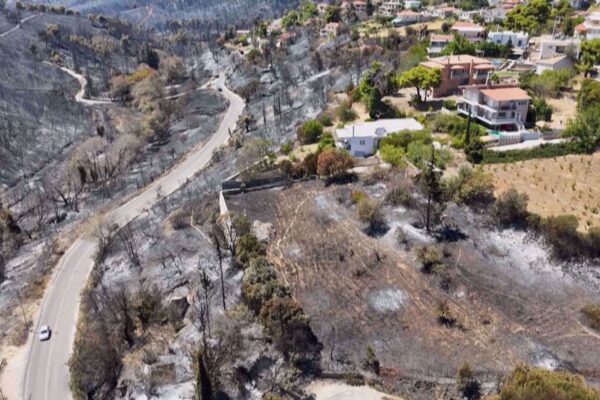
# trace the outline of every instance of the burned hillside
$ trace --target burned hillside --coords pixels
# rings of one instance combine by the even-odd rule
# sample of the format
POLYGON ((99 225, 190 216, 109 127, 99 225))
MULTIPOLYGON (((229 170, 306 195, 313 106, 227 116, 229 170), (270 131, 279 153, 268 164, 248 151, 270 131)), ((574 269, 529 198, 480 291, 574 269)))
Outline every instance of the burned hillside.
POLYGON ((598 379, 598 361, 594 351, 599 336, 582 323, 581 306, 599 300, 593 285, 562 272, 561 267, 550 260, 542 244, 519 232, 492 230, 480 216, 460 207, 451 207, 447 213, 462 233, 459 239, 437 243, 422 230, 411 225, 418 219, 414 211, 401 206, 383 208, 388 232, 376 237, 367 235, 352 203, 352 193, 363 192, 382 201, 392 182, 370 186, 359 184, 325 186, 320 182, 299 183, 287 188, 253 191, 229 196, 227 200, 230 212, 246 214, 250 220, 273 224, 275 233, 268 245, 268 254, 282 280, 286 282, 311 318, 311 325, 324 345, 323 362, 325 370, 340 372, 360 371, 367 349, 371 346, 381 365, 381 379, 387 387, 412 398, 425 398, 445 392, 444 378, 451 378, 463 361, 473 365, 483 382, 493 382, 520 362, 541 366, 574 370, 592 379, 598 379), (439 268, 443 268, 443 273, 424 273, 419 249, 431 245, 440 246, 439 268), (418 382, 428 382, 420 390, 413 387, 418 382))

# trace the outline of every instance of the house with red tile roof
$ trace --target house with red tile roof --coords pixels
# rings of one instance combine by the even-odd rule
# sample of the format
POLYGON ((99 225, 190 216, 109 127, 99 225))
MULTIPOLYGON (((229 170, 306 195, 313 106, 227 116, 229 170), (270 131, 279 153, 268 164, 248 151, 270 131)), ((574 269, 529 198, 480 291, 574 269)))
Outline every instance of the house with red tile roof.
POLYGON ((496 85, 472 85, 463 87, 463 93, 461 101, 458 106, 458 112, 466 116, 470 116, 475 119, 494 129, 513 130, 522 130, 526 121, 530 98, 526 91, 516 86, 496 85))
POLYGON ((453 35, 449 34, 430 34, 430 44, 427 49, 429 57, 434 57, 439 56, 443 49, 454 39, 453 35))
POLYGON ((453 55, 441 57, 432 58, 420 64, 428 68, 439 69, 441 73, 442 81, 438 87, 433 89, 433 97, 445 96, 459 93, 461 86, 486 83, 490 74, 494 71, 494 67, 489 60, 469 55, 453 55))

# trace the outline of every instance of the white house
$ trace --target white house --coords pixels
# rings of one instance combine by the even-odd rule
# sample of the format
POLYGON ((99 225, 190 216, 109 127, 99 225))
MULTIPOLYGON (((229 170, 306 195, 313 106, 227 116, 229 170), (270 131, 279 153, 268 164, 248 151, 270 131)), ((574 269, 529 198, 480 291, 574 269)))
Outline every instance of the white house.
POLYGON ((529 37, 527 33, 523 32, 502 31, 494 31, 487 34, 487 40, 494 43, 504 45, 511 44, 513 48, 518 48, 524 50, 528 47, 528 41, 529 37))
POLYGON ((409 10, 414 9, 412 10, 417 10, 421 8, 421 1, 419 0, 405 0, 404 3, 404 9, 409 10))
POLYGON ((559 71, 557 70, 568 69, 573 68, 574 63, 568 56, 562 55, 563 56, 558 56, 551 58, 546 59, 538 60, 536 64, 536 74, 541 74, 546 70, 559 71))
POLYGON ((396 16, 392 21, 393 26, 397 27, 400 26, 411 24, 424 21, 427 19, 427 16, 422 13, 411 10, 406 10, 399 12, 396 16))
POLYGON ((569 55, 570 52, 575 58, 579 58, 580 50, 581 40, 576 38, 556 39, 550 38, 542 38, 540 42, 539 58, 540 60, 544 59, 553 58, 560 55, 569 55))
POLYGON ((402 9, 403 5, 403 0, 384 0, 379 7, 379 13, 384 16, 392 16, 396 15, 396 13, 402 9))
POLYGON ((348 150, 353 157, 366 157, 372 155, 378 147, 381 139, 392 133, 407 130, 422 130, 424 126, 413 118, 403 118, 401 119, 383 119, 375 121, 347 125, 343 128, 336 130, 337 145, 348 150))
POLYGON ((600 38, 600 12, 594 12, 586 17, 585 21, 575 27, 575 31, 578 36, 588 39, 593 39, 600 38))
POLYGON ((469 41, 475 43, 483 41, 485 36, 485 27, 466 21, 456 21, 451 28, 451 31, 455 32, 465 37, 469 41))

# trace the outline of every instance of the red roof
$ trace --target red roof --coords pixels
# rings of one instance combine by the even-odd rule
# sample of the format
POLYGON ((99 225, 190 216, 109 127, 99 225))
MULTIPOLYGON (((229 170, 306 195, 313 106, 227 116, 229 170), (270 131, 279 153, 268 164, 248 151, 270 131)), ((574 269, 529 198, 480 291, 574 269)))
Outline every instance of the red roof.
POLYGON ((584 23, 579 23, 581 24, 578 24, 575 28, 576 31, 581 32, 586 32, 587 30, 584 23))
POLYGON ((523 100, 529 100, 530 98, 526 91, 522 89, 517 87, 511 88, 500 88, 482 89, 481 93, 490 98, 497 101, 523 100))

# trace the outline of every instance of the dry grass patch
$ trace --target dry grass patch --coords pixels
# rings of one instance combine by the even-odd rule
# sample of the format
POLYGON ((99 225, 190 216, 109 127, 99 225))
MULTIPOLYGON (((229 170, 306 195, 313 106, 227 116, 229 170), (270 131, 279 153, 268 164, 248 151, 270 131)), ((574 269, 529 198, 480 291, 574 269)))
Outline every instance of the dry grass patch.
POLYGON ((574 215, 579 219, 579 230, 586 231, 593 226, 600 226, 600 176, 597 172, 600 167, 600 154, 596 153, 592 155, 574 155, 545 159, 530 160, 511 164, 503 164, 485 165, 485 169, 493 174, 497 195, 512 187, 529 196, 528 210, 544 217, 569 214, 574 215))

